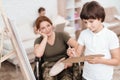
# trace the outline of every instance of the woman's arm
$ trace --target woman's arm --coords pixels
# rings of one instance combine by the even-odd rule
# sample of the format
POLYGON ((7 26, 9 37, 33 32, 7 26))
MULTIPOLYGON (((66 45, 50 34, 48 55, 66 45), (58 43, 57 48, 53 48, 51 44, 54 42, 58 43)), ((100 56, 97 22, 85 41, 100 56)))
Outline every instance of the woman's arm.
POLYGON ((47 36, 43 34, 41 35, 43 35, 43 39, 40 44, 35 44, 34 48, 34 52, 36 57, 42 57, 47 43, 47 36))

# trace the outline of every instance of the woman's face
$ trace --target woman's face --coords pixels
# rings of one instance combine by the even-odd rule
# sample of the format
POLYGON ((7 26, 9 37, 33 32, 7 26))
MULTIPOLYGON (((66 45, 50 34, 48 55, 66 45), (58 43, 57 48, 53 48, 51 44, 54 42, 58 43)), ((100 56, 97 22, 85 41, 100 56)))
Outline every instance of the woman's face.
POLYGON ((47 34, 45 35, 50 36, 51 35, 53 31, 53 27, 49 22, 45 21, 44 21, 40 23, 40 28, 38 29, 42 32, 41 33, 47 34))

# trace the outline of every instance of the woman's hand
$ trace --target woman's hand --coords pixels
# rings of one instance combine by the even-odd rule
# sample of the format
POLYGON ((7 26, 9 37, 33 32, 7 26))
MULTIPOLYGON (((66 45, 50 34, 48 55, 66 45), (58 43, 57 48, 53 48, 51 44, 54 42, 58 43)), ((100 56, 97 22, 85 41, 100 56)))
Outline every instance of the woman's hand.
POLYGON ((76 57, 75 48, 70 48, 70 46, 67 50, 67 55, 70 57, 76 57))
POLYGON ((43 35, 43 38, 47 38, 47 36, 44 32, 43 34, 39 29, 38 31, 38 35, 39 33, 42 37, 43 35))
POLYGON ((64 68, 67 69, 67 68, 72 66, 72 63, 65 63, 65 64, 64 68))

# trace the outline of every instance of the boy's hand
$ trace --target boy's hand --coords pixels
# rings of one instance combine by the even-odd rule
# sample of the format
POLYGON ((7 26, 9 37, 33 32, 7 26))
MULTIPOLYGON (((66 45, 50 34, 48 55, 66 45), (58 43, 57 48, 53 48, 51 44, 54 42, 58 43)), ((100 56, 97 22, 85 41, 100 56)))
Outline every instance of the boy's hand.
POLYGON ((98 57, 94 57, 96 58, 92 58, 86 59, 87 62, 91 64, 101 64, 103 59, 104 58, 98 57))

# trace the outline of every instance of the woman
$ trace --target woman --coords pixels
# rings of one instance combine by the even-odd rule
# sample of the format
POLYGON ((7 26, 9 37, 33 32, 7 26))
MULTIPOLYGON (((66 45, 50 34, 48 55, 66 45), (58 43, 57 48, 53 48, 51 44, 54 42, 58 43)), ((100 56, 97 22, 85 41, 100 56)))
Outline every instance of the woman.
POLYGON ((74 39, 70 38, 70 37, 67 33, 63 32, 54 32, 54 28, 50 19, 45 16, 41 16, 37 18, 36 23, 36 27, 38 32, 41 36, 35 40, 34 47, 34 52, 36 57, 42 58, 43 61, 42 66, 42 72, 43 80, 59 80, 57 79, 62 80, 78 80, 80 79, 76 79, 72 77, 74 75, 72 64, 65 64, 65 69, 60 73, 56 76, 52 77, 49 75, 49 71, 54 64, 62 58, 64 58, 62 57, 68 58, 67 54, 67 50, 70 45, 71 47, 75 48, 76 51, 77 49, 78 44, 77 43, 74 39))

